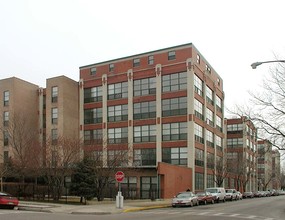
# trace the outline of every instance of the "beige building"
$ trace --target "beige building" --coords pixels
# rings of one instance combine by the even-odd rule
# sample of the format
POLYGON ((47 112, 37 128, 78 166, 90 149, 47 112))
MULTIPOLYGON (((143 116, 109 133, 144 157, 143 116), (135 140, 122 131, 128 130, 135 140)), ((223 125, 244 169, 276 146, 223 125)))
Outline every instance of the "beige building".
POLYGON ((275 189, 281 189, 281 170, 280 157, 280 153, 276 148, 272 153, 272 169, 273 173, 272 188, 275 189))
POLYGON ((245 117, 226 119, 227 129, 227 167, 230 173, 228 177, 225 182, 225 188, 236 188, 242 192, 247 191, 257 191, 257 130, 252 122, 245 117))
MULTIPOLYGON (((20 133, 26 129, 30 131, 25 134, 25 138, 30 138, 37 131, 39 127, 38 120, 38 86, 15 77, 0 80, 0 116, 1 120, 0 127, 0 164, 9 159, 7 158, 13 157, 14 152, 13 149, 11 139, 10 140, 11 135, 16 136, 16 133, 20 133)), ((18 143, 20 138, 18 137, 18 143)))
MULTIPOLYGON (((11 130, 12 126, 21 124, 26 136, 34 136, 33 141, 37 140, 37 146, 40 146, 43 154, 43 162, 50 159, 49 156, 52 155, 51 150, 49 146, 58 145, 58 139, 78 140, 79 136, 79 110, 78 87, 78 82, 64 76, 59 76, 57 77, 46 79, 46 88, 40 88, 36 85, 30 83, 14 77, 0 80, 0 104, 1 102, 0 111, 2 122, 0 126, 1 130, 0 135, 0 163, 2 163, 10 157, 13 158, 13 148, 11 144, 12 137, 11 130)), ((32 144, 32 139, 25 144, 27 144, 26 148, 30 148, 32 144)))
POLYGON ((258 143, 258 189, 261 190, 265 190, 272 189, 273 177, 273 168, 272 157, 273 153, 272 148, 272 143, 271 143, 267 140, 259 140, 258 143))

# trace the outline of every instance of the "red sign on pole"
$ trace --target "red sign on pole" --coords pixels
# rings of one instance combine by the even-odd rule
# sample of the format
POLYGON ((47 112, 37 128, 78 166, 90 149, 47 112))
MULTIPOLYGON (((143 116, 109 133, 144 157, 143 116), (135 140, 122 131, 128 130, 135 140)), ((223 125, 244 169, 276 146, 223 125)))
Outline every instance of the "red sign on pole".
POLYGON ((116 171, 115 177, 116 181, 120 183, 121 182, 124 180, 124 176, 125 177, 123 172, 122 171, 118 171, 117 173, 116 171))

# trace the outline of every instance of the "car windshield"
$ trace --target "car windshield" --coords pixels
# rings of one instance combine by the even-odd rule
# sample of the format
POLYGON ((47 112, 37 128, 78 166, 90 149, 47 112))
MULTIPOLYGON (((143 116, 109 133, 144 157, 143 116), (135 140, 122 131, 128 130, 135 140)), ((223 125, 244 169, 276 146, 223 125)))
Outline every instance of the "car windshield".
POLYGON ((207 194, 204 192, 199 192, 195 195, 200 196, 205 196, 207 194))
POLYGON ((187 198, 193 196, 192 192, 186 192, 184 193, 180 193, 175 197, 180 198, 187 198))
POLYGON ((6 193, 0 192, 0 196, 10 196, 10 195, 6 193))
POLYGON ((225 191, 228 193, 232 193, 234 191, 229 189, 225 191))
POLYGON ((207 189, 207 192, 213 193, 217 193, 219 191, 216 189, 207 189))

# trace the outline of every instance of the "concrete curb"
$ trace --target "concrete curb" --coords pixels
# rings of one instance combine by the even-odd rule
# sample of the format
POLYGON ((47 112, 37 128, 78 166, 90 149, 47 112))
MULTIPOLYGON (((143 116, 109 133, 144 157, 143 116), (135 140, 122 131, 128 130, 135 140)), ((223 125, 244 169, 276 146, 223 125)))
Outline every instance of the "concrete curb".
POLYGON ((155 206, 149 206, 143 207, 129 208, 124 210, 123 212, 125 213, 129 212, 133 212, 147 210, 153 209, 164 208, 170 207, 170 205, 159 205, 155 206))
POLYGON ((75 211, 77 212, 72 212, 69 214, 80 215, 84 215, 82 214, 87 215, 105 215, 112 214, 112 212, 85 212, 75 211))
POLYGON ((20 207, 19 205, 18 210, 25 211, 32 211, 41 212, 52 213, 52 211, 46 208, 38 207, 21 206, 20 207))

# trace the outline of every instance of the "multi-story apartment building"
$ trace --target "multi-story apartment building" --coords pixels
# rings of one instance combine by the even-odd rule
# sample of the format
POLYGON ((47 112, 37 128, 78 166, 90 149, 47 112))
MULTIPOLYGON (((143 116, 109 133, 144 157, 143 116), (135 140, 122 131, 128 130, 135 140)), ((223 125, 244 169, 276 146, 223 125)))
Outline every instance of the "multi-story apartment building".
POLYGON ((176 192, 189 188, 194 191, 202 190, 206 187, 215 185, 213 172, 216 161, 223 158, 225 134, 223 132, 224 110, 224 102, 223 81, 193 44, 186 44, 177 46, 88 65, 80 67, 80 120, 80 134, 85 143, 85 153, 91 152, 97 155, 102 155, 102 160, 107 164, 109 158, 118 152, 125 151, 127 162, 120 167, 125 171, 125 178, 122 186, 128 187, 132 186, 138 189, 139 198, 149 198, 150 189, 157 189, 161 198, 171 198, 176 192))
POLYGON ((39 156, 44 164, 46 160, 55 161, 51 158, 53 154, 50 147, 54 145, 59 138, 79 139, 79 105, 78 82, 63 76, 51 78, 46 80, 47 87, 45 89, 33 84, 14 77, 0 80, 0 112, 1 116, 0 135, 0 164, 11 158, 15 159, 15 151, 21 152, 16 148, 21 145, 21 151, 25 150, 31 153, 27 154, 31 157, 36 156, 31 154, 34 150, 32 145, 41 147, 41 153, 39 156), (14 138, 19 137, 18 140, 14 138))
POLYGON ((280 152, 276 149, 275 148, 272 152, 272 166, 273 176, 272 185, 272 189, 281 189, 281 169, 280 156, 280 152))
POLYGON ((261 190, 265 190, 272 189, 273 177, 273 163, 272 158, 273 154, 272 149, 272 143, 269 142, 271 141, 265 140, 258 140, 258 146, 257 144, 258 150, 258 189, 261 190))
MULTIPOLYGON (((79 137, 79 86, 78 82, 64 76, 59 76, 57 77, 46 79, 46 88, 39 91, 39 96, 41 101, 40 104, 40 119, 39 117, 41 127, 40 134, 46 149, 45 152, 45 161, 54 167, 56 163, 68 163, 63 161, 65 157, 70 157, 69 153, 71 153, 72 149, 64 149, 66 144, 70 148, 72 144, 74 148, 80 148, 80 143, 75 142, 80 142, 79 137), (61 155, 58 153, 61 152, 61 155)), ((75 154, 76 151, 72 152, 75 154)))
POLYGON ((257 130, 254 126, 252 122, 245 117, 226 119, 227 129, 227 166, 229 173, 229 178, 226 179, 225 184, 226 188, 235 188, 241 191, 255 191, 257 188, 257 130))
POLYGON ((39 128, 38 119, 38 86, 15 77, 0 80, 0 117, 1 121, 0 126, 0 163, 7 162, 10 157, 16 156, 20 157, 24 155, 13 155, 16 153, 15 149, 19 144, 23 145, 26 140, 32 139, 37 133, 39 128), (16 139, 13 143, 10 138, 12 135, 16 139), (28 131, 23 136, 24 130, 28 131))

